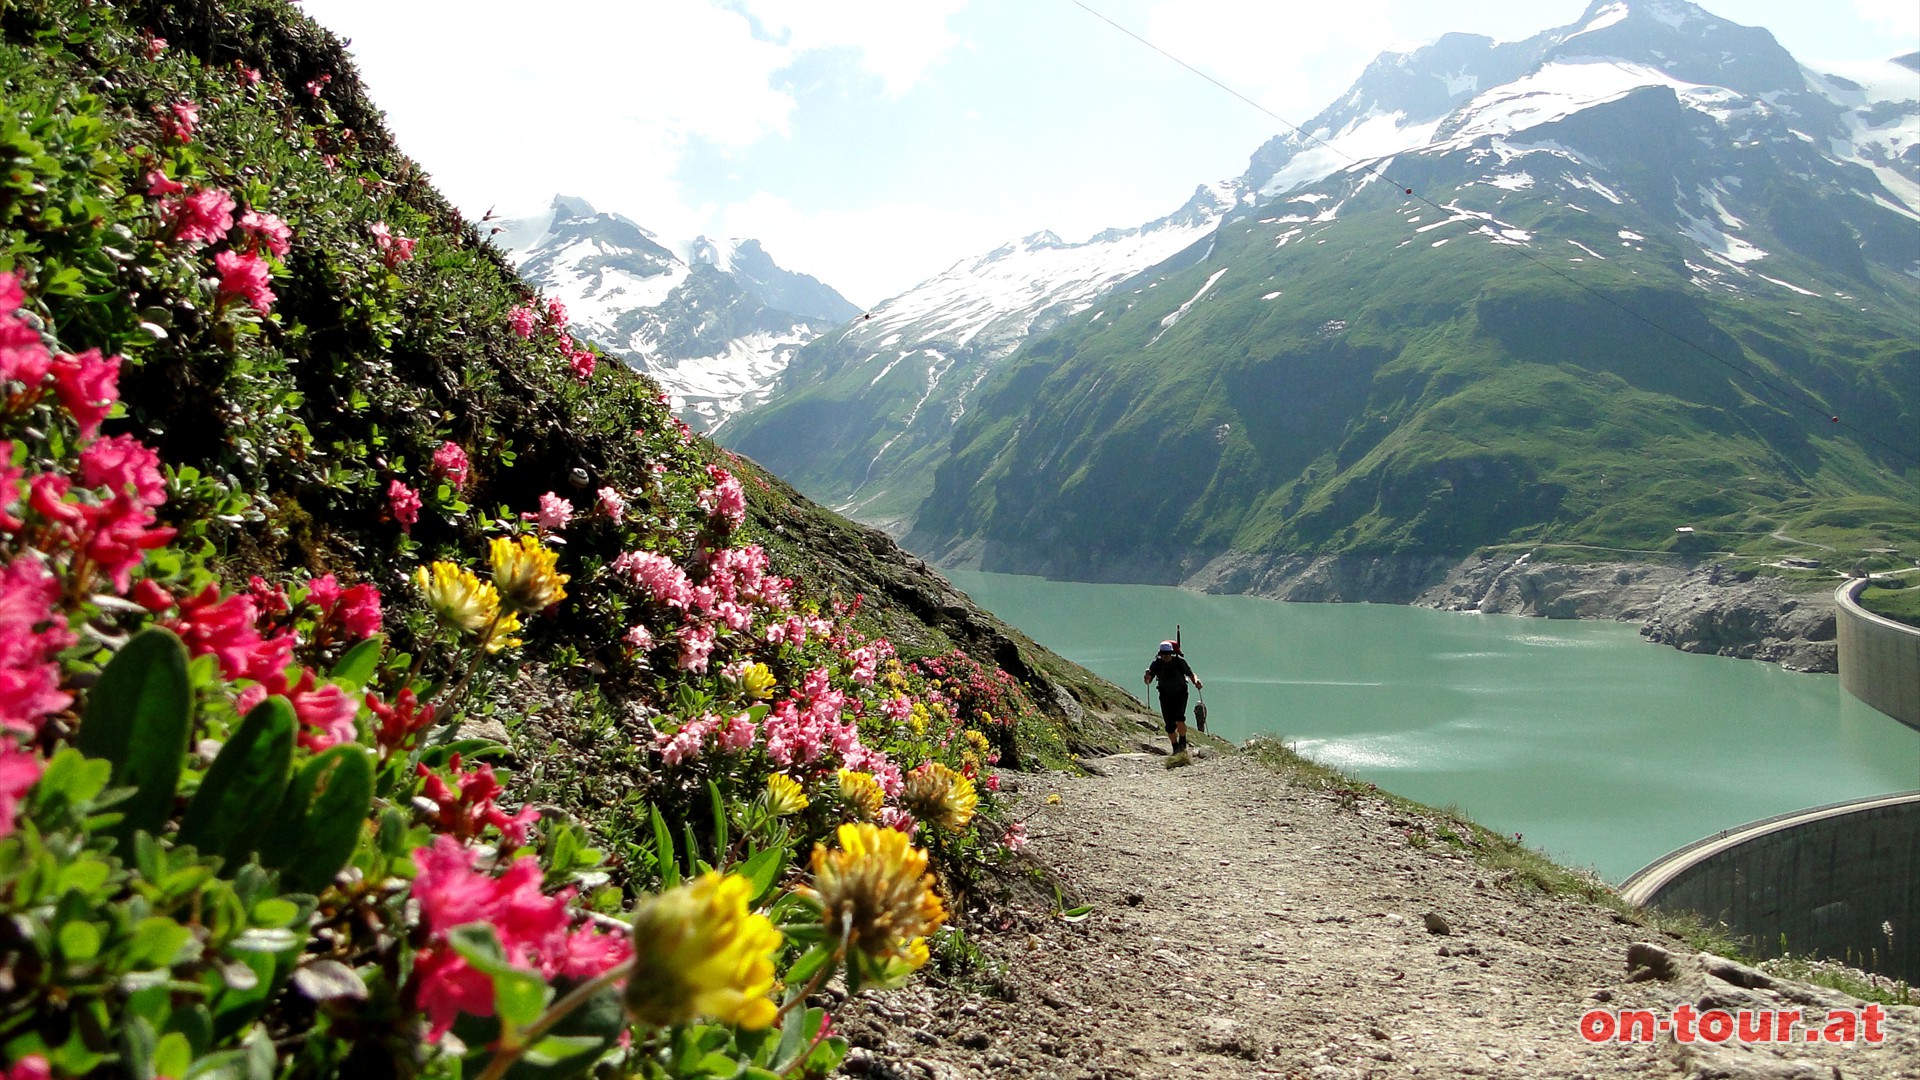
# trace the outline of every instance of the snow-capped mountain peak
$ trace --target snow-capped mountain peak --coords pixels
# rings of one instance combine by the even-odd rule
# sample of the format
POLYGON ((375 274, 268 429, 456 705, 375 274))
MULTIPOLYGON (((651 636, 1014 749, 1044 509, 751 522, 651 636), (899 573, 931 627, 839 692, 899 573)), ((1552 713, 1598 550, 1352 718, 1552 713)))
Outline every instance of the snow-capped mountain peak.
POLYGON ((689 424, 712 431, 737 411, 763 398, 794 352, 821 332, 849 318, 858 309, 819 280, 780 268, 756 240, 695 238, 684 260, 655 234, 620 214, 598 211, 584 199, 557 194, 545 215, 503 223, 498 237, 526 280, 565 302, 578 333, 659 380, 689 424))

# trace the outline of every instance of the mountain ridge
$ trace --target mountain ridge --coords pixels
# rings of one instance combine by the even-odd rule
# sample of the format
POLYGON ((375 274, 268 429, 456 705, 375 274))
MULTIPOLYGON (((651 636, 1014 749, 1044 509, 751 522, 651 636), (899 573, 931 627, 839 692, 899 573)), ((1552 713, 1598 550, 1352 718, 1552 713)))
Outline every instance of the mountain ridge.
MULTIPOLYGON (((963 336, 980 324, 989 271, 1042 245, 1007 244, 875 308, 875 316, 803 349, 768 403, 747 413, 723 437, 730 446, 766 462, 824 502, 908 536, 935 487, 932 475, 957 447, 951 436, 975 397, 1018 347, 1076 318, 1096 318, 1099 299, 1137 288, 1157 288, 1161 279, 1210 255, 1221 230, 1288 198, 1303 230, 1338 212, 1338 196, 1312 188, 1340 176, 1388 175, 1425 195, 1431 156, 1485 139, 1485 154, 1511 156, 1523 151, 1501 141, 1517 125, 1540 136, 1598 137, 1597 127, 1612 126, 1614 144, 1661 131, 1667 153, 1682 157, 1679 132, 1688 114, 1751 128, 1746 144, 1796 156, 1800 170, 1821 172, 1832 191, 1851 190, 1904 217, 1920 206, 1920 102, 1879 101, 1861 84, 1804 70, 1765 30, 1724 21, 1691 4, 1650 0, 1621 3, 1600 0, 1574 22, 1513 43, 1460 33, 1377 58, 1355 84, 1302 130, 1257 147, 1242 175, 1210 187, 1229 196, 1196 201, 1151 225, 1205 215, 1184 246, 1162 248, 1160 264, 1102 277, 1064 304, 1049 304, 1064 288, 1034 272, 1021 282, 1033 295, 988 349, 963 336), (1645 109, 1650 127, 1599 121, 1583 113, 1645 109), (1728 55, 1731 87, 1689 81, 1717 72, 1728 55), (873 323, 888 311, 922 316, 873 323)), ((1639 197, 1684 207, 1702 278, 1761 283, 1747 263, 1755 259, 1706 170, 1684 191, 1652 191, 1659 163, 1643 160, 1639 197)), ((1843 262, 1853 258, 1832 242, 1833 206, 1805 197, 1772 215, 1784 243, 1843 262)), ((1882 252, 1905 241, 1906 232, 1855 206, 1842 224, 1882 252)), ((1489 182, 1530 184, 1525 172, 1486 169, 1489 182)), ((1595 200, 1620 195, 1586 169, 1595 200)), ((1605 246, 1586 241, 1593 258, 1625 238, 1609 237, 1605 246)))
POLYGON ((563 301, 582 335, 660 382, 681 419, 697 430, 715 432, 740 410, 762 400, 795 351, 821 333, 850 319, 859 309, 817 278, 781 268, 756 240, 695 237, 683 258, 651 232, 619 213, 597 211, 585 198, 556 194, 546 214, 502 223, 495 235, 525 279, 563 301))
POLYGON ((1889 117, 1920 117, 1920 100, 1880 107, 1831 99, 1762 31, 1729 25, 1688 4, 1595 3, 1584 20, 1519 43, 1533 59, 1525 75, 1496 87, 1466 86, 1461 52, 1491 56, 1497 44, 1463 37, 1375 63, 1391 83, 1377 94, 1366 78, 1309 128, 1354 146, 1384 122, 1420 141, 1296 184, 1300 138, 1267 143, 1252 172, 1273 168, 1280 194, 1227 216, 1198 264, 1154 273, 1140 287, 1023 344, 979 390, 905 542, 948 565, 1098 580, 1185 582, 1224 554, 1430 556, 1442 567, 1488 545, 1581 541, 1669 553, 1702 544, 1765 555, 1780 524, 1815 527, 1856 550, 1920 545, 1913 464, 1920 463, 1920 353, 1911 346, 1920 318, 1920 216, 1905 186, 1915 158, 1910 135, 1889 117), (1758 56, 1730 67, 1759 96, 1684 81, 1698 60, 1664 54, 1688 25, 1707 43, 1752 42, 1758 56), (1377 102, 1405 90, 1405 58, 1423 56, 1428 89, 1459 85, 1423 115, 1383 114, 1377 102))

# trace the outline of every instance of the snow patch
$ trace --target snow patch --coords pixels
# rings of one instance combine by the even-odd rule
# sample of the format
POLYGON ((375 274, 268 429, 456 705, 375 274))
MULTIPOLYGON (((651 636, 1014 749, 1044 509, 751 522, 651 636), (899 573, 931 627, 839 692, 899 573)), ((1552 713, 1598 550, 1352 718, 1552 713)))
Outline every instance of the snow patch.
POLYGON ((1213 273, 1192 297, 1173 312, 1170 313, 1161 320, 1161 330, 1148 342, 1146 347, 1150 347, 1159 340, 1164 333, 1178 323, 1183 316, 1209 291, 1226 272, 1228 268, 1221 268, 1213 273))
POLYGON ((1629 17, 1630 11, 1628 4, 1616 2, 1599 8, 1592 19, 1583 26, 1562 38, 1563 42, 1619 23, 1629 17))
POLYGON ((1820 294, 1782 280, 1770 277, 1763 274, 1757 274, 1761 279, 1803 295, 1816 297, 1820 294))
POLYGON ((1742 264, 1766 258, 1768 253, 1747 241, 1727 234, 1717 227, 1715 222, 1692 215, 1682 210, 1681 215, 1686 223, 1679 231, 1697 244, 1709 256, 1739 269, 1742 264))

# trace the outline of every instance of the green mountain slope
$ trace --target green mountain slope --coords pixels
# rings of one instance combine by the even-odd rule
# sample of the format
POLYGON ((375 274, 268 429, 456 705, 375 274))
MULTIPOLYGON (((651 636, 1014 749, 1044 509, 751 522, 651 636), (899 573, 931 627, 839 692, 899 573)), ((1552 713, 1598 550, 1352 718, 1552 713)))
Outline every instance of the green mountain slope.
POLYGON ((1818 167, 1776 150, 1729 164, 1726 145, 1662 89, 1645 89, 1525 135, 1572 153, 1528 153, 1489 183, 1490 142, 1395 161, 1391 173, 1417 197, 1355 171, 1224 223, 1206 261, 1109 301, 1104 311, 1027 344, 976 396, 907 545, 958 565, 1093 579, 1179 581, 1225 551, 1457 557, 1490 544, 1566 542, 1634 551, 1767 549, 1776 531, 1858 547, 1920 546, 1920 297, 1908 268, 1920 230, 1911 218, 1795 175, 1818 167), (1742 239, 1768 253, 1756 273, 1700 255, 1697 196, 1719 182, 1743 221, 1742 239), (1616 202, 1592 195, 1593 174, 1603 175, 1616 202))

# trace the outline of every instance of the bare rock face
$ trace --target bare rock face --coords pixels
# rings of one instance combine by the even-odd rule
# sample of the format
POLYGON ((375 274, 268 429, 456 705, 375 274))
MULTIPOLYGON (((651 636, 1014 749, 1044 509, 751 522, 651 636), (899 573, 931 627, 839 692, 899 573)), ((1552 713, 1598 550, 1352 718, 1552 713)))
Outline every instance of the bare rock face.
POLYGON ((1230 552, 1209 561, 1181 584, 1185 587, 1213 594, 1247 594, 1294 602, 1335 602, 1410 603, 1443 574, 1453 561, 1444 557, 1325 555, 1281 555, 1230 552))
POLYGON ((1831 673, 1837 671, 1836 615, 1831 593, 1824 590, 1808 593, 1792 590, 1782 582, 1712 565, 1691 572, 1679 586, 1663 593, 1642 625, 1642 637, 1686 651, 1776 662, 1791 670, 1831 673))
POLYGON ((1649 564, 1568 564, 1536 561, 1526 554, 1517 559, 1499 558, 1470 559, 1452 568, 1441 583, 1425 591, 1414 601, 1415 605, 1447 610, 1540 616, 1549 618, 1636 620, 1644 618, 1663 594, 1683 581, 1686 575, 1683 569, 1649 564))
POLYGON ((1794 671, 1837 672, 1834 605, 1829 587, 1799 585, 1714 563, 1697 566, 1643 563, 1574 564, 1540 561, 1529 555, 1472 558, 1456 563, 1441 558, 1279 555, 1232 552, 1215 558, 1181 584, 1203 592, 1251 594, 1289 601, 1398 603, 1444 610, 1524 615, 1560 619, 1606 619, 1640 622, 1643 637, 1684 651, 1775 662, 1794 671))

